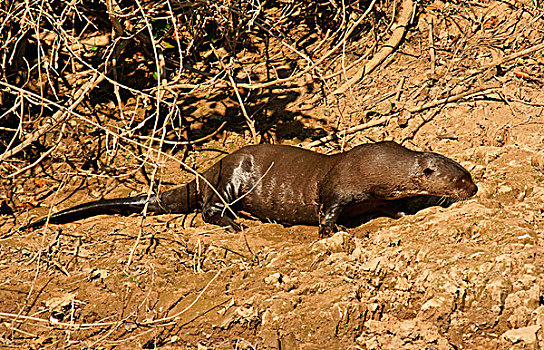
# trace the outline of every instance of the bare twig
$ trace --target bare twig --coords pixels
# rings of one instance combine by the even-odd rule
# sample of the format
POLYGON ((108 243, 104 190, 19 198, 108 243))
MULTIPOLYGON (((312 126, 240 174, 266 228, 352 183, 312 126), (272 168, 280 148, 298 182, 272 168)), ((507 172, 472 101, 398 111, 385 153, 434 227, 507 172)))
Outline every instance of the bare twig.
POLYGON ((370 12, 375 4, 376 0, 372 0, 367 9, 351 26, 345 33, 342 40, 325 54, 316 61, 311 65, 302 71, 289 77, 263 83, 248 84, 246 83, 238 83, 238 87, 246 88, 251 89, 256 89, 263 88, 284 83, 291 81, 300 77, 317 68, 323 61, 329 57, 340 48, 344 45, 344 43, 355 29, 366 17, 370 12))
POLYGON ((407 109, 410 113, 417 113, 430 108, 440 105, 457 101, 461 99, 469 97, 475 95, 480 94, 496 89, 500 88, 500 85, 493 85, 489 86, 484 86, 477 89, 472 90, 468 91, 452 96, 435 101, 427 103, 419 107, 407 109))
POLYGON ((397 90, 395 96, 395 101, 398 102, 400 101, 400 97, 404 88, 404 85, 406 80, 406 76, 402 76, 397 86, 397 90))
POLYGON ((159 324, 167 322, 178 319, 179 317, 180 316, 186 312, 195 305, 202 296, 219 275, 222 273, 222 270, 218 270, 216 274, 214 276, 206 285, 193 301, 191 304, 190 304, 185 308, 179 312, 173 315, 143 323, 145 325, 152 325, 159 324))
POLYGON ((246 110, 242 99, 240 95, 238 87, 233 78, 230 70, 227 70, 227 74, 235 93, 240 105, 240 107, 246 120, 246 122, 249 128, 252 135, 253 143, 256 144, 258 143, 256 130, 255 129, 255 123, 249 116, 246 110))
POLYGON ((428 20, 429 28, 429 44, 430 64, 430 72, 433 77, 435 73, 436 56, 435 58, 434 34, 433 17, 429 15, 429 22, 428 20))
MULTIPOLYGON (((352 127, 342 132, 344 134, 349 134, 353 133, 369 128, 387 123, 391 116, 385 116, 378 119, 362 124, 352 127)), ((319 145, 339 138, 338 133, 332 133, 328 135, 319 139, 304 145, 305 148, 309 148, 314 147, 319 145)))
MULTIPOLYGON (((128 318, 118 321, 90 323, 79 323, 57 322, 52 323, 49 319, 3 312, 0 312, 0 318, 6 318, 13 319, 13 322, 19 322, 32 321, 47 326, 52 324, 56 327, 68 328, 69 329, 78 330, 101 327, 117 326, 127 321, 128 318)), ((189 305, 179 312, 173 315, 166 317, 150 321, 143 321, 139 323, 142 325, 148 326, 153 325, 160 325, 179 318, 183 314, 193 307, 200 299, 210 286, 222 272, 222 270, 218 270, 216 274, 210 279, 206 285, 199 293, 195 299, 189 305)))
MULTIPOLYGON (((163 96, 162 83, 162 78, 164 70, 164 57, 160 54, 153 36, 153 30, 145 12, 141 5, 139 0, 135 0, 145 22, 146 28, 148 30, 155 58, 157 82, 156 91, 156 110, 155 121, 151 135, 154 135, 157 129, 160 113, 160 104, 163 96)), ((160 163, 161 157, 161 153, 156 151, 156 160, 153 164, 153 171, 151 175, 147 196, 147 199, 143 209, 139 233, 130 251, 126 266, 131 266, 134 254, 143 234, 149 200, 153 194, 153 188, 155 180, 159 167, 156 165, 160 163)), ((161 139, 159 143, 159 148, 162 148, 166 134, 166 130, 165 127, 169 120, 171 113, 164 119, 163 123, 161 139)), ((154 142, 150 140, 150 144, 146 157, 146 161, 153 153, 151 144, 154 142)))
POLYGON ((413 13, 417 10, 417 2, 413 2, 412 0, 404 0, 402 3, 398 22, 396 26, 393 30, 393 33, 386 44, 382 48, 360 71, 349 80, 332 92, 332 95, 344 94, 350 87, 360 81, 365 75, 369 74, 389 56, 399 46, 405 35, 412 18, 413 13))
POLYGON ((27 166, 24 167, 20 169, 15 172, 8 175, 8 178, 12 178, 17 176, 22 173, 23 173, 37 165, 55 149, 56 149, 59 144, 60 140, 62 139, 66 124, 63 124, 57 140, 50 149, 45 152, 35 161, 27 166))
MULTIPOLYGON (((209 139, 213 137, 218 133, 222 130, 221 129, 228 123, 224 120, 219 127, 213 132, 212 133, 200 138, 195 140, 185 141, 176 141, 164 140, 163 142, 164 144, 173 145, 192 145, 200 143, 209 139)), ((160 140, 156 138, 154 138, 150 136, 138 136, 138 138, 143 139, 150 139, 154 141, 155 142, 159 142, 160 140)))
POLYGON ((540 43, 524 50, 511 54, 493 62, 483 66, 476 71, 478 72, 471 74, 473 75, 487 69, 501 65, 507 62, 512 60, 532 53, 539 50, 544 49, 544 43, 540 43))
POLYGON ((216 49, 213 45, 211 45, 215 55, 217 56, 221 65, 226 72, 232 87, 234 91, 245 119, 248 126, 252 135, 253 143, 256 144, 258 143, 256 130, 255 129, 255 123, 249 116, 247 112, 239 91, 238 86, 234 80, 232 76, 231 69, 227 67, 223 61, 224 59, 216 49))
MULTIPOLYGON (((17 146, 7 150, 2 154, 0 156, 0 162, 5 160, 24 149, 40 137, 65 120, 72 116, 72 111, 80 104, 90 91, 91 91, 103 81, 106 75, 99 75, 95 74, 92 79, 88 82, 79 90, 75 94, 69 107, 68 107, 63 111, 60 110, 54 113, 50 120, 48 121, 17 146)), ((12 88, 12 86, 1 81, 0 80, 0 85, 10 88, 12 88)))

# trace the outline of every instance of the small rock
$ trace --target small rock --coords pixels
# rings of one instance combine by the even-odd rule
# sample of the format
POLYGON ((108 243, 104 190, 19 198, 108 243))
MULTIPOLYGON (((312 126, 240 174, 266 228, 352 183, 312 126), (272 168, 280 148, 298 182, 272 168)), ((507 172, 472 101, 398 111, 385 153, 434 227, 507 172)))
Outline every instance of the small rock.
POLYGON ((89 280, 93 280, 98 279, 102 280, 106 279, 109 275, 109 272, 106 270, 97 269, 93 269, 92 271, 91 269, 89 276, 89 280))
POLYGON ((497 303, 501 302, 505 296, 507 288, 506 282, 501 278, 498 278, 488 283, 485 288, 488 295, 491 299, 493 301, 497 303))
POLYGON ((376 336, 374 336, 370 339, 366 339, 362 336, 361 336, 356 339, 356 342, 360 344, 365 346, 365 348, 371 350, 380 349, 381 347, 381 345, 378 340, 376 336))
POLYGON ((445 298, 441 297, 437 297, 429 300, 425 303, 422 305, 421 309, 422 311, 426 311, 432 308, 438 308, 442 306, 444 304, 445 298))
POLYGON ((280 288, 285 291, 288 292, 296 288, 297 286, 297 282, 298 282, 297 278, 291 278, 287 276, 283 276, 282 281, 281 285, 280 283, 280 288))
POLYGON ((534 326, 522 327, 523 328, 513 329, 505 332, 501 337, 502 339, 507 340, 513 343, 524 342, 528 344, 532 344, 536 342, 537 338, 536 339, 536 334, 541 327, 535 324, 534 326))
POLYGON ((352 236, 346 232, 341 231, 336 233, 332 236, 318 241, 316 247, 323 247, 328 251, 333 253, 342 252, 346 252, 347 254, 351 254, 355 248, 355 244, 352 236))
POLYGON ((409 282, 407 278, 403 277, 396 279, 395 288, 396 290, 405 291, 410 291, 412 287, 412 283, 409 282))
POLYGON ((497 192, 497 193, 502 194, 504 194, 512 192, 512 187, 511 187, 507 185, 502 185, 498 187, 497 192))
POLYGON ((44 305, 51 311, 60 311, 67 308, 71 308, 70 307, 72 303, 75 299, 75 294, 69 293, 64 293, 64 294, 58 297, 53 297, 45 301, 44 300, 44 305))
POLYGON ((248 350, 255 349, 255 348, 251 343, 244 339, 240 339, 236 344, 236 349, 244 350, 248 350))
POLYGON ((402 110, 398 118, 397 117, 397 122, 399 127, 404 128, 408 126, 408 123, 412 116, 410 112, 403 110, 402 110))
MULTIPOLYGON (((517 280, 512 283, 513 291, 516 292, 524 290, 535 290, 536 299, 538 300, 540 293, 540 289, 538 285, 539 284, 536 284, 537 279, 536 276, 529 274, 522 274, 517 280)), ((533 240, 534 238, 530 236, 533 240)), ((537 304, 535 307, 538 306, 537 304)))
POLYGON ((531 157, 531 165, 536 168, 542 171, 544 171, 544 152, 538 152, 531 157))
POLYGON ((353 251, 351 255, 351 257, 353 260, 360 261, 361 259, 364 255, 364 251, 362 247, 356 247, 353 251))
POLYGON ((377 108, 377 112, 381 115, 387 115, 391 114, 395 109, 395 106, 393 102, 388 100, 387 100, 378 104, 377 108))
POLYGON ((401 338, 401 339, 412 338, 416 324, 415 320, 411 319, 412 320, 406 320, 400 323, 398 333, 401 338))
POLYGON ((488 164, 496 159, 500 157, 504 150, 498 147, 482 146, 475 149, 474 153, 474 157, 475 159, 483 162, 483 164, 488 164))
POLYGON ((76 294, 69 293, 65 293, 58 297, 53 297, 43 302, 43 303, 50 313, 50 322, 54 323, 62 321, 69 312, 72 307, 77 300, 75 298, 76 294))
POLYGON ((522 191, 518 194, 517 199, 519 202, 524 201, 528 193, 532 192, 531 191, 527 185, 525 185, 522 191))
POLYGON ((282 274, 278 272, 270 275, 264 279, 265 283, 275 285, 277 285, 281 284, 282 280, 282 274))
POLYGON ((297 341, 295 337, 292 333, 288 333, 290 334, 283 335, 280 339, 280 349, 293 350, 298 350, 299 348, 297 341))
POLYGON ((377 272, 380 267, 381 269, 382 263, 382 259, 381 257, 377 257, 364 263, 361 267, 363 270, 368 271, 377 272))
POLYGON ((237 314, 241 317, 248 320, 255 318, 257 315, 257 313, 252 306, 249 307, 241 306, 235 310, 236 314, 237 314))
POLYGON ((271 311, 269 310, 267 310, 263 312, 261 319, 261 325, 263 326, 267 326, 267 325, 272 323, 273 320, 274 322, 274 316, 273 316, 271 311))

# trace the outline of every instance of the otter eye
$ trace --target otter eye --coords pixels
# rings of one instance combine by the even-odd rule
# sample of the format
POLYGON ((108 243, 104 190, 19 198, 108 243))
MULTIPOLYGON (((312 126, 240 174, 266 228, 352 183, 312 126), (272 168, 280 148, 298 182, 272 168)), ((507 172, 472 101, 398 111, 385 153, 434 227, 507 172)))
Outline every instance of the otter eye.
POLYGON ((425 176, 429 176, 434 173, 434 170, 429 168, 425 168, 423 172, 425 176))

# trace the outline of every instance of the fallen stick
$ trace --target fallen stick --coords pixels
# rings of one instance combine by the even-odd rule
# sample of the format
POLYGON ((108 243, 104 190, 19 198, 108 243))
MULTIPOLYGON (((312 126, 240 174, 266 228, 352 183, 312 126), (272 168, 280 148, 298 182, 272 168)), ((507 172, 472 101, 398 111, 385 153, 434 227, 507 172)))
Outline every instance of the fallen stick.
POLYGON ((419 107, 416 107, 411 109, 407 109, 408 112, 413 113, 417 113, 429 108, 431 108, 439 105, 457 101, 471 95, 478 94, 490 90, 496 89, 500 87, 500 85, 492 85, 490 86, 485 86, 474 90, 468 91, 452 96, 447 97, 439 100, 427 103, 419 107))
POLYGON ((541 49, 544 49, 544 41, 543 43, 533 46, 529 48, 512 54, 504 57, 496 61, 483 66, 483 67, 479 68, 477 72, 472 74, 473 75, 484 70, 500 65, 501 65, 509 61, 526 55, 532 53, 541 49))
MULTIPOLYGON (((350 134, 372 127, 384 124, 389 120, 390 116, 385 116, 378 119, 362 124, 352 127, 342 132, 345 135, 350 134)), ((336 132, 328 135, 319 139, 304 145, 304 148, 310 148, 333 140, 339 138, 338 134, 336 132)))
MULTIPOLYGON (((473 90, 464 92, 459 94, 435 101, 427 103, 420 107, 409 109, 406 110, 411 113, 417 113, 429 108, 431 108, 439 105, 457 101, 471 95, 479 94, 491 90, 499 88, 499 85, 492 85, 483 87, 473 90)), ((343 131, 344 135, 350 134, 372 127, 384 124, 388 121, 391 116, 384 116, 384 117, 362 124, 355 126, 343 131)), ((328 135, 304 145, 305 148, 310 148, 333 140, 339 138, 338 133, 332 133, 328 135)))
POLYGON ((407 31, 407 28, 417 7, 417 3, 415 3, 411 0, 404 0, 402 3, 402 7, 397 25, 388 41, 383 46, 379 52, 368 62, 365 65, 358 73, 343 84, 332 93, 332 95, 344 94, 350 87, 358 82, 366 75, 370 73, 388 57, 393 51, 397 49, 404 37, 407 31))
MULTIPOLYGON (((13 155, 21 151, 34 142, 40 137, 70 117, 74 108, 82 102, 86 95, 102 82, 106 78, 105 74, 101 74, 95 73, 92 79, 86 83, 83 87, 76 92, 73 98, 73 101, 69 107, 65 110, 59 110, 53 114, 53 116, 21 143, 11 149, 6 150, 3 154, 0 155, 0 162, 1 162, 9 158, 13 155)), ((12 86, 4 82, 0 81, 0 85, 12 88, 12 86)))

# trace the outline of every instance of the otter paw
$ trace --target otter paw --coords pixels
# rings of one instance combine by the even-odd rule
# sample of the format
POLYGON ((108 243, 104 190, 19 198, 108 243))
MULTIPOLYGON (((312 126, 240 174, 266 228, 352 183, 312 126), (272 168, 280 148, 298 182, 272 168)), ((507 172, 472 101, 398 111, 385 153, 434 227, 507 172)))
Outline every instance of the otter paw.
POLYGON ((330 236, 336 231, 332 229, 334 228, 330 226, 329 226, 320 226, 319 230, 319 234, 320 238, 325 238, 330 236))

